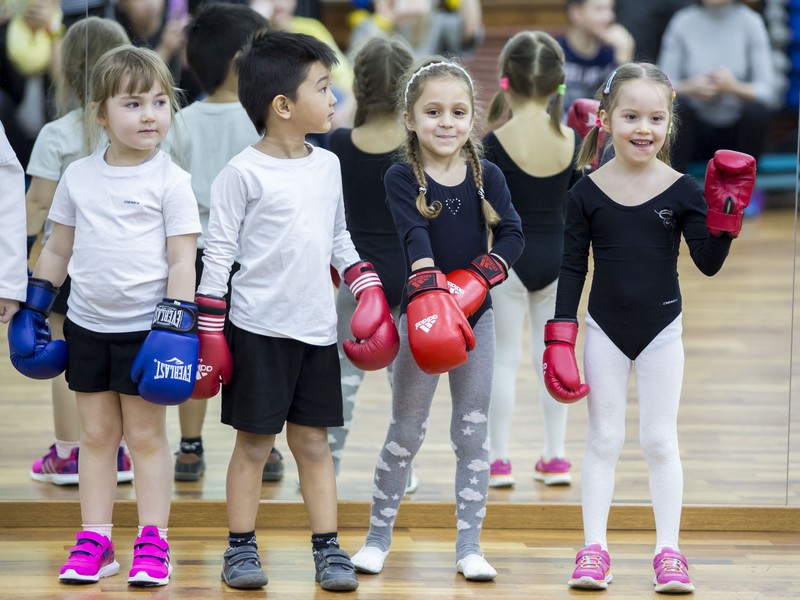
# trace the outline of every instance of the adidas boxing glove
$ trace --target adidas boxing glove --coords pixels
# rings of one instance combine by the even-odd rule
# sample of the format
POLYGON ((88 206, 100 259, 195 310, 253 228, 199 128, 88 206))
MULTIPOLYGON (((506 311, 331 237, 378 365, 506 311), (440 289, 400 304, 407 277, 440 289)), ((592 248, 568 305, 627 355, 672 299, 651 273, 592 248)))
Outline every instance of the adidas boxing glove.
POLYGON ((724 233, 734 239, 739 235, 742 225, 744 210, 749 204, 756 177, 756 160, 748 154, 729 150, 718 150, 707 166, 704 189, 708 209, 706 224, 711 235, 719 236, 724 233))
POLYGON ((407 290, 409 301, 406 312, 410 348, 416 362, 422 371, 429 374, 440 374, 459 367, 468 360, 468 351, 474 349, 476 341, 471 327, 452 294, 449 292, 447 279, 438 267, 432 267, 415 270, 408 279, 407 290))
POLYGON ((447 275, 448 287, 465 316, 469 317, 477 311, 483 303, 490 288, 494 287, 506 279, 508 275, 507 270, 500 260, 491 254, 483 254, 474 259, 466 269, 458 269, 447 275))
POLYGON ((578 324, 576 320, 554 319, 547 322, 544 329, 545 345, 543 360, 544 383, 551 396, 559 402, 572 403, 588 395, 590 389, 588 385, 581 382, 574 349, 578 331, 578 324))
POLYGON ((224 298, 202 295, 198 294, 195 299, 198 309, 198 322, 197 335, 199 346, 199 355, 196 378, 191 397, 195 399, 206 399, 214 396, 220 391, 220 385, 228 383, 232 375, 233 361, 227 341, 224 334, 225 319, 227 312, 227 304, 224 298))

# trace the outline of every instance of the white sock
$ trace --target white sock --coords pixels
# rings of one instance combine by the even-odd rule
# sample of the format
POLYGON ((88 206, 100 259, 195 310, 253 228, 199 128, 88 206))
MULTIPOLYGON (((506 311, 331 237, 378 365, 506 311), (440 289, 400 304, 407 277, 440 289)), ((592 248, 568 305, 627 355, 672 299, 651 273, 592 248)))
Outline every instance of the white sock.
POLYGON ((496 570, 488 563, 482 555, 478 554, 470 554, 456 563, 458 572, 462 572, 467 580, 482 581, 494 579, 497 574, 496 570))
POLYGON ((385 559, 388 555, 388 551, 383 551, 376 547, 372 546, 363 546, 351 559, 351 560, 356 569, 362 572, 374 574, 380 573, 383 567, 385 559))
POLYGON ((56 440, 55 444, 57 456, 62 459, 66 459, 70 457, 72 450, 79 447, 79 441, 71 442, 56 440))
POLYGON ((113 524, 82 524, 83 531, 90 531, 106 537, 109 539, 111 539, 113 524))

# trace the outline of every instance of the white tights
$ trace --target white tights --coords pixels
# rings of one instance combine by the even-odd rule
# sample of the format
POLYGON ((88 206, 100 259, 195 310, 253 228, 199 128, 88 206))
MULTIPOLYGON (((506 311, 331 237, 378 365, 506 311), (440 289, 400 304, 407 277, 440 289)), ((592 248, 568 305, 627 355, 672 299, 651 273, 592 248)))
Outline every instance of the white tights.
POLYGON ((683 487, 683 476, 677 437, 677 418, 683 377, 684 357, 681 335, 682 323, 680 315, 657 336, 633 362, 619 350, 591 317, 587 315, 584 357, 586 380, 592 390, 588 398, 589 423, 586 449, 581 472, 582 507, 586 545, 600 544, 607 549, 607 522, 614 489, 615 467, 625 440, 625 410, 631 367, 635 368, 640 412, 640 443, 649 468, 649 484, 656 525, 656 552, 665 547, 678 548, 678 543, 683 487))

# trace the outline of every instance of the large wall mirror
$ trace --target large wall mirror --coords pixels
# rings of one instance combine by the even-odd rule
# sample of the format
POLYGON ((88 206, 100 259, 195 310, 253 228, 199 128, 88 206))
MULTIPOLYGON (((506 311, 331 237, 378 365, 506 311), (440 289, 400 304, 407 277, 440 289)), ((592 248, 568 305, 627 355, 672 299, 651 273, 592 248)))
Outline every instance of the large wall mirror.
MULTIPOLYGON (((800 505, 800 316, 795 298, 800 285, 796 237, 797 191, 796 186, 769 194, 765 211, 747 220, 721 273, 709 279, 697 271, 683 245, 679 267, 684 300, 684 338, 686 365, 678 430, 684 469, 685 504, 800 505)), ((14 472, 0 477, 0 499, 78 500, 77 488, 34 482, 27 476, 30 463, 52 443, 50 384, 26 379, 4 366, 0 386, 0 454, 14 462, 14 472)), ((580 502, 580 472, 586 429, 586 402, 575 403, 570 410, 566 453, 573 464, 573 485, 550 488, 532 480, 533 467, 542 450, 543 429, 534 364, 526 345, 517 384, 517 397, 510 449, 517 484, 512 488, 490 490, 490 500, 514 502, 580 502)), ((370 500, 374 465, 389 422, 390 388, 385 372, 368 373, 361 388, 339 478, 339 499, 364 502, 370 500)), ((414 466, 420 485, 409 501, 454 501, 454 459, 449 440, 450 401, 446 378, 442 378, 435 398, 428 435, 414 466)), ((204 431, 207 469, 200 482, 176 482, 174 500, 193 498, 220 500, 225 498, 225 472, 235 432, 219 423, 219 398, 210 400, 204 431)), ((626 444, 618 464, 615 502, 649 502, 646 462, 638 446, 638 411, 635 382, 632 378, 629 395, 626 444)), ((296 468, 283 436, 278 437, 278 447, 284 456, 285 472, 282 481, 263 484, 262 498, 301 501, 296 468)), ((175 451, 180 437, 176 409, 169 409, 170 442, 175 451)), ((134 498, 132 486, 119 485, 118 498, 134 498)), ((787 127, 797 131, 797 118, 787 121, 787 127)))

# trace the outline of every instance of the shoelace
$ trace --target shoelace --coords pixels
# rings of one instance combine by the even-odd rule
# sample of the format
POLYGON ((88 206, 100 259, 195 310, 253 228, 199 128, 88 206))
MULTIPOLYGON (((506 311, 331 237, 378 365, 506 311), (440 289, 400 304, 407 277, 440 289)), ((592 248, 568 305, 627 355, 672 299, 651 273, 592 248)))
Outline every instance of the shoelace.
POLYGON ((602 555, 595 553, 586 553, 581 558, 581 562, 580 566, 583 568, 591 568, 599 571, 603 571, 602 564, 602 555))
POLYGON ((661 560, 662 568, 662 572, 670 572, 674 573, 685 574, 686 570, 685 565, 682 560, 676 557, 666 557, 661 560))

